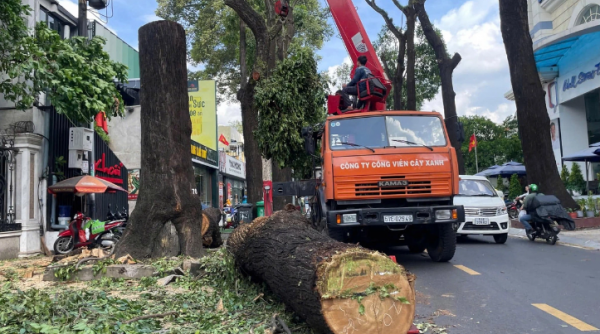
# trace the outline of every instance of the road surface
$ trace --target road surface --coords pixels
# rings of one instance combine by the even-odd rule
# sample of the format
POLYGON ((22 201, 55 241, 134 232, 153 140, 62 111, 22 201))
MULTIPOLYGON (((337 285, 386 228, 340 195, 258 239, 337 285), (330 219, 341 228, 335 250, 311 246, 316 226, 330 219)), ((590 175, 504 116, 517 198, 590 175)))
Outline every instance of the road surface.
POLYGON ((447 327, 447 334, 531 334, 536 333, 551 334, 600 333, 600 251, 582 249, 558 244, 552 247, 544 242, 531 242, 525 239, 510 237, 505 245, 496 245, 491 237, 471 236, 466 240, 458 243, 456 254, 450 263, 432 263, 427 254, 410 254, 405 246, 384 250, 390 255, 396 255, 398 262, 417 275, 417 322, 433 321, 436 325, 447 327))

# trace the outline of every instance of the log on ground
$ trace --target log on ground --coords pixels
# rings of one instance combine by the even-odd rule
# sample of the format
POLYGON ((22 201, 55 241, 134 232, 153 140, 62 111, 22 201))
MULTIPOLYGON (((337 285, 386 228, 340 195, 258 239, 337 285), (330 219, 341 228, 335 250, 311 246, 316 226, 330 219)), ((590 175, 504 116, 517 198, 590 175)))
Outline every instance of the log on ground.
POLYGON ((396 264, 384 254, 368 250, 358 246, 337 242, 313 229, 309 221, 298 212, 279 211, 267 218, 262 217, 249 224, 243 224, 234 231, 227 241, 227 246, 242 271, 257 280, 265 282, 281 300, 314 329, 322 333, 407 333, 413 321, 415 310, 414 275, 408 274, 402 266, 396 264))
POLYGON ((202 220, 202 224, 203 246, 210 248, 217 248, 223 244, 220 231, 219 222, 221 219, 221 213, 219 209, 213 208, 209 208, 202 211, 203 218, 202 220))

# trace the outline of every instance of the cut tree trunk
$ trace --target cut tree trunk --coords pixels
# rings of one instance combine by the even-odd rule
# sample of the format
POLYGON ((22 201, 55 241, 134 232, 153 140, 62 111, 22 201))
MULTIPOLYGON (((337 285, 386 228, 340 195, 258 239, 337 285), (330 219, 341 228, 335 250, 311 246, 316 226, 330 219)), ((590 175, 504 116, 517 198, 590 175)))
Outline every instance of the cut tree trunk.
POLYGON ((141 120, 142 137, 141 142, 141 183, 138 201, 122 238, 116 247, 116 255, 121 256, 128 254, 135 258, 141 259, 151 257, 156 253, 155 248, 169 248, 161 244, 160 234, 165 224, 171 222, 177 231, 178 253, 198 258, 205 253, 202 244, 202 214, 200 197, 191 194, 195 184, 190 151, 192 127, 188 109, 186 47, 185 31, 181 25, 168 21, 157 21, 144 25, 139 31, 139 43, 141 79, 144 83, 140 93, 141 103, 144 115, 141 120))
POLYGON ((556 195, 566 207, 576 208, 577 206, 574 200, 567 191, 560 177, 556 164, 551 144, 550 131, 550 121, 544 100, 545 96, 536 67, 531 37, 528 26, 528 17, 527 2, 516 0, 500 0, 500 7, 501 29, 507 55, 511 77, 511 81, 517 109, 518 126, 523 150, 528 182, 537 184, 543 193, 556 195))
POLYGON ((415 311, 414 276, 406 272, 403 267, 396 264, 385 255, 353 245, 338 242, 314 230, 308 221, 297 211, 277 211, 271 217, 260 217, 250 224, 243 224, 234 231, 227 241, 227 248, 233 255, 241 270, 257 280, 265 282, 276 295, 311 327, 320 333, 348 333, 350 327, 353 333, 406 333, 412 324, 415 311))
POLYGON ((416 14, 412 3, 409 2, 409 5, 401 8, 406 17, 407 21, 407 28, 405 33, 406 41, 407 68, 406 71, 406 93, 407 99, 406 106, 406 110, 416 110, 417 108, 415 73, 415 46, 414 42, 416 14))
POLYGON ((444 42, 434 29, 432 24, 425 9, 425 0, 414 0, 414 8, 421 24, 421 26, 428 42, 432 47, 436 55, 441 80, 442 94, 444 110, 445 122, 451 144, 455 148, 459 169, 459 173, 464 175, 465 171, 464 158, 462 154, 461 143, 458 139, 458 119, 455 100, 456 93, 454 91, 452 77, 454 70, 461 60, 460 54, 455 53, 451 59, 448 54, 444 42))
POLYGON ((205 247, 216 248, 222 245, 223 243, 221 236, 219 223, 222 215, 219 209, 215 208, 210 208, 203 210, 202 231, 203 239, 203 243, 205 247))

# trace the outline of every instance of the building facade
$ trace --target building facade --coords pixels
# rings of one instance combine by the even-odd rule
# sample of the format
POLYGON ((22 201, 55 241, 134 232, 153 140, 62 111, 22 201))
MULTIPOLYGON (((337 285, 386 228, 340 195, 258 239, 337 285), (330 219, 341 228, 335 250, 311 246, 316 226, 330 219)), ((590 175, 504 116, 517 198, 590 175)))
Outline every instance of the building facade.
MULTIPOLYGON (((546 106, 551 122, 549 132, 558 169, 562 168, 562 157, 578 152, 600 141, 600 55, 598 46, 600 42, 600 0, 528 0, 529 24, 539 76, 546 94, 546 106)), ((600 171, 600 164, 592 164, 585 176, 587 180, 594 180, 600 171)), ((514 99, 511 91, 505 96, 510 99, 514 99)), ((586 168, 582 162, 581 167, 584 172, 586 168)), ((572 163, 565 163, 569 168, 572 163)))

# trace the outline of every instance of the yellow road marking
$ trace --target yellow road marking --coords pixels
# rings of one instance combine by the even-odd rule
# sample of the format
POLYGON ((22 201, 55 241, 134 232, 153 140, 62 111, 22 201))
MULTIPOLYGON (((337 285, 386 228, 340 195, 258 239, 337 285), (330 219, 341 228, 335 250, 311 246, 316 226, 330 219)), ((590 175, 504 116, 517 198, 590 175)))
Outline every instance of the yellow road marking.
POLYGON ((469 274, 470 275, 482 275, 478 272, 473 270, 462 265, 453 265, 457 268, 469 274))
POLYGON ((598 331, 599 329, 588 324, 569 315, 546 304, 533 304, 531 305, 557 318, 581 331, 598 331))

